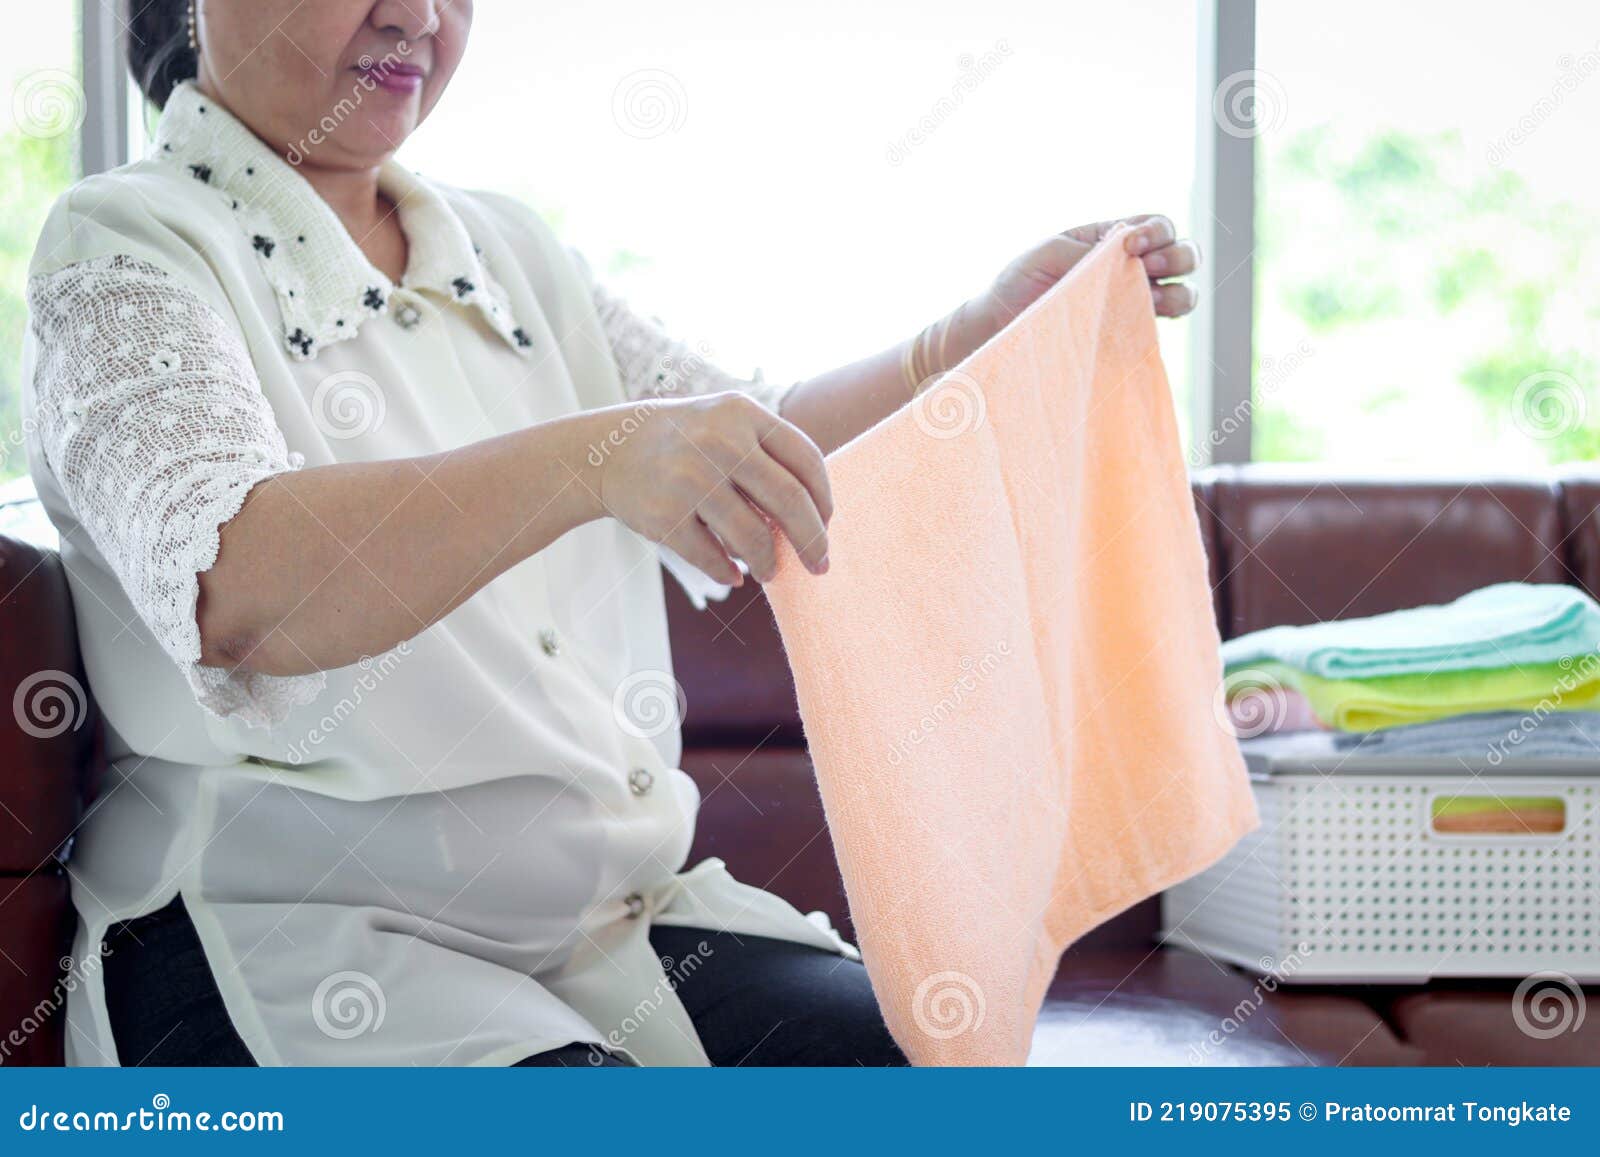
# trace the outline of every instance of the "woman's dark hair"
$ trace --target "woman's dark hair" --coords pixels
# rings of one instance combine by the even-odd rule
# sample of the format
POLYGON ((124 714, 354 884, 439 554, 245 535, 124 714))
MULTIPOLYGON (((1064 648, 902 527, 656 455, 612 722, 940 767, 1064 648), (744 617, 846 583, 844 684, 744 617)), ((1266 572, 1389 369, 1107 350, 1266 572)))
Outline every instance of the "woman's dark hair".
POLYGON ((126 7, 128 15, 128 64, 134 79, 148 100, 158 108, 163 108, 175 85, 198 74, 197 54, 188 46, 188 0, 128 0, 126 7))

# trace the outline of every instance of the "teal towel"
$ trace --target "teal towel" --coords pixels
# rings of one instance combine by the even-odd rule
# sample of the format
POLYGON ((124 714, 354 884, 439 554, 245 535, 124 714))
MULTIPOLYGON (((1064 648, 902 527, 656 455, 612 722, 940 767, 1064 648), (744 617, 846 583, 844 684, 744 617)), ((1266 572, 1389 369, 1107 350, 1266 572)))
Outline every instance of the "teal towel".
POLYGON ((1446 605, 1418 607, 1364 618, 1261 630, 1226 642, 1221 651, 1228 671, 1272 660, 1329 679, 1360 679, 1395 675, 1559 663, 1600 648, 1600 606, 1581 589, 1563 584, 1505 583, 1482 588, 1446 605))

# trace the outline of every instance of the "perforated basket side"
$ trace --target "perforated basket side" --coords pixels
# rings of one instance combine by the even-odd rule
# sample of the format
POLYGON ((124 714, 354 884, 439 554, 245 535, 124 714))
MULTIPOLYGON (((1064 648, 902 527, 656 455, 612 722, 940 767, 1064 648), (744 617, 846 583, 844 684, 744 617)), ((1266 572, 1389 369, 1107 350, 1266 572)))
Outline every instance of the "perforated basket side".
POLYGON ((1555 968, 1581 979, 1600 976, 1600 790, 1594 779, 1288 776, 1256 784, 1264 827, 1223 862, 1171 891, 1164 902, 1165 935, 1248 966, 1294 956, 1298 980, 1350 979, 1407 981, 1446 976, 1519 976, 1555 968), (1431 813, 1435 799, 1523 799, 1561 800, 1565 823, 1558 832, 1440 832, 1431 813))

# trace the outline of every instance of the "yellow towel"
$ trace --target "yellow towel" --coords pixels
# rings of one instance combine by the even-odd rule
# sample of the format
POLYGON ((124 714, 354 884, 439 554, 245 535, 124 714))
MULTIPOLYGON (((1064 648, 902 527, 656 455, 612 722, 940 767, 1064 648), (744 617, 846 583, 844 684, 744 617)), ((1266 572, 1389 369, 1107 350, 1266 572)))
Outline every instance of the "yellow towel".
POLYGON ((1116 232, 1038 302, 918 400, 830 456, 835 505, 827 575, 806 574, 785 542, 778 577, 766 587, 790 658, 813 761, 865 960, 891 1032, 916 1064, 1018 1064, 1025 1060, 1038 1010, 1065 946, 1117 912, 1213 863, 1258 821, 1236 744, 1214 708, 1221 672, 1202 548, 1154 327, 1148 280, 1116 232))
POLYGON ((1244 718, 1276 725, 1285 715, 1274 695, 1282 687, 1303 695, 1318 720, 1331 729, 1365 732, 1486 712, 1527 711, 1542 715, 1557 711, 1593 711, 1600 707, 1600 669, 1589 659, 1556 663, 1418 673, 1356 679, 1328 679, 1276 662, 1264 662, 1232 671, 1226 678, 1230 706, 1244 718))

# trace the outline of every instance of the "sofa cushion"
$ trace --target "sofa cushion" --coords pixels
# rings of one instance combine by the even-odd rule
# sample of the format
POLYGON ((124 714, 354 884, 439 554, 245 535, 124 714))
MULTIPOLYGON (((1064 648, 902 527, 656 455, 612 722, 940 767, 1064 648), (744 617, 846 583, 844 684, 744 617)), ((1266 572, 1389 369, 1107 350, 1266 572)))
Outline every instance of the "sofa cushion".
POLYGON ((1566 582, 1568 575, 1563 556, 1564 533, 1558 490, 1554 483, 1527 479, 1330 476, 1290 467, 1219 468, 1212 480, 1219 546, 1226 584, 1224 637, 1232 637, 1265 627, 1364 616, 1417 605, 1446 602, 1485 585, 1503 581, 1566 582))
POLYGON ((684 745, 699 745, 775 743, 802 747, 803 737, 792 679, 772 614, 758 583, 750 579, 722 602, 711 602, 705 611, 695 611, 676 582, 667 581, 667 603, 674 672, 683 689, 686 708, 683 721, 684 745))
POLYGON ((1225 588, 1220 542, 1220 527, 1215 507, 1216 501, 1214 483, 1210 476, 1203 473, 1192 476, 1191 483, 1202 544, 1207 560, 1208 579, 1212 593, 1214 613, 1219 627, 1226 621, 1225 588))
POLYGON ((1586 1014, 1598 993, 1593 985, 1585 992, 1565 984, 1531 986, 1519 997, 1516 983, 1491 981, 1471 982, 1461 981, 1400 993, 1388 1004, 1387 1017, 1401 1035, 1425 1054, 1424 1064, 1454 1066, 1514 1065, 1537 1066, 1600 1065, 1600 1023, 1586 1014))
MULTIPOLYGON (((0 876, 0 1066, 62 1064, 64 1003, 67 995, 66 968, 75 922, 65 874, 53 865, 30 876, 0 876)), ((97 960, 73 968, 72 976, 81 981, 89 968, 99 966, 97 960)))
POLYGON ((1587 590, 1590 595, 1600 598, 1600 473, 1592 466, 1574 469, 1561 478, 1561 510, 1567 557, 1570 565, 1570 580, 1587 590))
POLYGON ((71 600, 58 554, 0 535, 0 685, 0 873, 26 874, 41 867, 59 850, 77 822, 96 743, 96 719, 78 653, 71 600))
POLYGON ((701 747, 685 750, 684 768, 698 784, 702 798, 690 863, 708 856, 720 857, 739 880, 771 891, 803 911, 823 910, 846 937, 853 936, 844 894, 811 765, 803 749, 769 743, 753 751, 748 747, 701 747))

